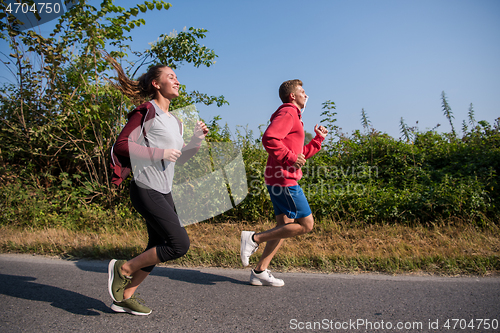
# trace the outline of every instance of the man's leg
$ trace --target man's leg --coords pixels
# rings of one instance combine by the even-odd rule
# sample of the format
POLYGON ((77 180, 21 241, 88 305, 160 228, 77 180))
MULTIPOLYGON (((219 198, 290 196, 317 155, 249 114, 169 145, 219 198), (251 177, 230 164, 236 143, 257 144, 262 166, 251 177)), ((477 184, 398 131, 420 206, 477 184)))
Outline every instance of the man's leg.
MULTIPOLYGON (((261 257, 255 268, 255 271, 263 271, 267 269, 272 259, 278 250, 281 246, 284 240, 280 239, 281 240, 271 240, 267 242, 265 248, 261 257)), ((276 215, 277 227, 279 227, 289 223, 293 223, 295 221, 289 218, 284 214, 276 215)))
POLYGON ((296 219, 295 218, 294 222, 285 224, 263 232, 254 234, 253 239, 257 244, 274 240, 278 240, 293 237, 304 234, 309 232, 313 229, 314 221, 312 214, 305 217, 296 219))
MULTIPOLYGON (((269 286, 280 287, 284 285, 284 281, 273 276, 267 268, 283 242, 285 238, 293 237, 311 231, 314 222, 312 216, 312 215, 294 220, 288 218, 283 214, 276 216, 277 222, 277 227, 259 234, 254 234, 254 239, 258 242, 266 241, 266 246, 259 262, 256 267, 252 272, 250 278, 250 284, 258 286, 269 286)), ((258 246, 254 241, 253 243, 258 246)))
POLYGON ((268 243, 262 258, 257 267, 257 272, 268 266, 271 260, 282 243, 282 239, 293 237, 307 233, 311 231, 314 224, 314 220, 306 198, 299 185, 288 187, 268 186, 269 193, 272 201, 278 225, 274 228, 260 233, 256 233, 249 231, 242 231, 241 236, 240 251, 240 255, 243 266, 248 266, 250 257, 257 249, 259 244, 264 242, 268 243), (284 218, 287 213, 293 216, 307 216, 298 218, 294 220, 284 218))
POLYGON ((314 224, 312 213, 307 216, 302 218, 295 219, 294 222, 285 223, 274 228, 261 233, 256 233, 249 231, 242 231, 241 238, 240 256, 244 266, 248 266, 250 257, 257 249, 260 243, 267 242, 276 241, 275 243, 271 243, 270 247, 264 255, 271 255, 271 259, 281 244, 280 240, 287 238, 293 237, 307 233, 311 231, 314 224))

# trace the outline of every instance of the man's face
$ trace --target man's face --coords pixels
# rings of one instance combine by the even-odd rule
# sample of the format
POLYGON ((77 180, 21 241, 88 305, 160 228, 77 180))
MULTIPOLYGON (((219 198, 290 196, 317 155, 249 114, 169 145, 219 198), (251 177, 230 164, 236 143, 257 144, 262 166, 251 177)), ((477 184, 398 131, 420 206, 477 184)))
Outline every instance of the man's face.
POLYGON ((295 93, 292 93, 292 98, 294 98, 293 102, 300 108, 298 109, 303 109, 305 105, 307 97, 308 97, 305 92, 305 91, 302 86, 298 85, 295 91, 295 93))

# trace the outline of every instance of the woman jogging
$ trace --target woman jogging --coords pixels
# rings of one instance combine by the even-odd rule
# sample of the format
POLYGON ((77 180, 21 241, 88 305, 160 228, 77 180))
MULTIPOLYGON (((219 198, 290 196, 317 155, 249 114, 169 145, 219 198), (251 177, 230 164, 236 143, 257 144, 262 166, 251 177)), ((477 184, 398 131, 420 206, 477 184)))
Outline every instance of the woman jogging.
POLYGON ((118 137, 112 152, 114 172, 112 182, 118 185, 125 179, 129 171, 133 169, 133 179, 130 186, 130 196, 133 207, 146 219, 148 242, 145 252, 130 260, 111 260, 108 267, 108 289, 113 302, 110 308, 116 312, 125 312, 137 315, 148 315, 152 312, 135 294, 136 290, 157 264, 181 257, 188 251, 190 243, 188 236, 175 211, 171 192, 175 163, 181 163, 194 155, 208 132, 206 125, 200 120, 196 125, 193 137, 186 146, 182 137, 182 123, 168 111, 172 99, 179 97, 179 82, 173 70, 165 65, 158 65, 151 68, 136 81, 129 79, 119 64, 112 58, 108 56, 108 60, 118 72, 118 82, 114 85, 134 102, 146 101, 128 114, 128 121, 118 137))

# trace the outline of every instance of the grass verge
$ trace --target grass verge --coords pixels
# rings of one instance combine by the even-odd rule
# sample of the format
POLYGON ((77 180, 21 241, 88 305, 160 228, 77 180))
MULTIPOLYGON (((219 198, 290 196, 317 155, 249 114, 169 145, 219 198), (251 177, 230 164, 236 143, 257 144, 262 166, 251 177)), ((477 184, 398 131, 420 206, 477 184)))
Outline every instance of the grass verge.
MULTIPOLYGON (((382 225, 355 226, 339 223, 318 223, 312 233, 295 238, 287 239, 273 261, 271 269, 282 271, 304 270, 322 272, 347 272, 351 273, 374 272, 400 274, 477 275, 481 276, 496 275, 500 272, 500 228, 494 225, 484 228, 478 228, 465 224, 444 224, 427 227, 420 226, 382 225)), ((60 256, 66 258, 90 258, 95 259, 130 258, 142 252, 147 240, 145 230, 130 230, 93 232, 71 231, 64 229, 54 229, 32 230, 0 227, 0 251, 4 253, 28 253, 60 256)), ((186 227, 192 243, 188 255, 167 264, 191 267, 218 267, 237 268, 241 267, 239 256, 239 237, 241 230, 252 230, 259 231, 272 228, 273 224, 268 222, 247 224, 248 223, 200 223, 186 227)), ((255 264, 262 251, 262 245, 256 255, 252 256, 251 263, 255 264)))

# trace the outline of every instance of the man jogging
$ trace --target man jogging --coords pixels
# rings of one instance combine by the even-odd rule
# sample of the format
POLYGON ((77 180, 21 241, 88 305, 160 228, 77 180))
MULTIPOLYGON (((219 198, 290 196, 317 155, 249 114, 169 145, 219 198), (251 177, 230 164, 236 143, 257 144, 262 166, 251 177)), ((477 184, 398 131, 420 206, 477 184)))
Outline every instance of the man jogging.
POLYGON ((282 83, 279 89, 279 96, 283 103, 272 116, 270 124, 263 136, 262 143, 269 155, 267 161, 265 172, 265 180, 275 212, 277 224, 275 228, 259 233, 248 231, 242 231, 241 238, 241 259, 244 266, 249 266, 249 258, 257 249, 260 243, 267 242, 260 260, 251 273, 250 281, 252 285, 284 286, 283 280, 275 278, 267 268, 285 238, 289 238, 307 233, 312 230, 314 221, 310 207, 304 194, 297 182, 302 178, 302 168, 307 160, 319 151, 322 143, 328 132, 325 127, 316 125, 314 129, 316 135, 312 141, 304 146, 304 133, 301 110, 305 107, 307 97, 300 80, 290 80, 282 83))

